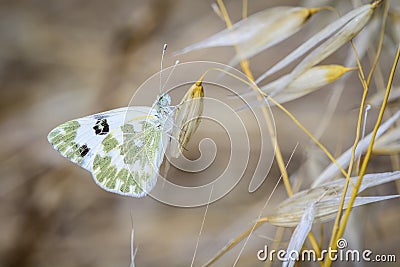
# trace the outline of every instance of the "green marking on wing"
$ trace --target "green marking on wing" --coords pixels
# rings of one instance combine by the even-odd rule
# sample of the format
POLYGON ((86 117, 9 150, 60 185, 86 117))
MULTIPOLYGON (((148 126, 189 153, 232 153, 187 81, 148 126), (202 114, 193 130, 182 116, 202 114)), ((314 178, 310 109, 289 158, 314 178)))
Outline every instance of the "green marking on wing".
POLYGON ((134 126, 131 124, 125 124, 121 126, 121 130, 125 135, 125 133, 127 134, 131 134, 135 133, 134 126))
POLYGON ((55 128, 55 129, 51 131, 48 135, 48 139, 51 140, 53 139, 61 133, 61 130, 59 128, 55 128))
MULTIPOLYGON (((101 157, 100 155, 96 155, 93 164, 93 171, 96 180, 106 188, 111 190, 118 191, 125 193, 131 193, 131 187, 133 187, 133 190, 136 195, 143 195, 143 191, 137 183, 132 175, 127 168, 121 168, 119 171, 117 165, 112 165, 112 156, 107 156, 101 157), (119 180, 119 188, 116 187, 119 180)), ((139 178, 139 173, 134 171, 135 177, 139 178)))
POLYGON ((112 189, 114 189, 117 170, 116 166, 111 164, 112 160, 112 156, 105 156, 103 157, 97 154, 94 159, 93 164, 93 172, 98 182, 102 184, 106 187, 112 189), (114 187, 111 186, 114 185, 114 187))
POLYGON ((116 179, 118 179, 122 181, 122 185, 120 186, 119 191, 120 191, 124 193, 128 193, 130 189, 129 186, 130 184, 128 180, 128 176, 130 175, 128 170, 124 168, 117 173, 116 179))
POLYGON ((79 121, 68 121, 51 131, 48 135, 48 139, 51 144, 64 156, 68 158, 72 161, 78 164, 82 164, 83 158, 79 149, 79 145, 75 142, 76 134, 77 136, 77 131, 80 126, 79 121))
POLYGON ((119 143, 117 139, 112 136, 114 135, 110 134, 102 141, 104 151, 107 153, 108 153, 119 145, 119 143))
POLYGON ((159 147, 161 139, 162 131, 155 125, 148 122, 144 121, 141 122, 142 126, 142 132, 138 133, 133 131, 134 134, 130 134, 131 132, 127 132, 128 134, 124 134, 123 143, 120 151, 121 155, 124 155, 124 162, 127 164, 134 164, 138 159, 142 159, 141 162, 153 162, 159 147), (139 146, 135 144, 135 140, 141 142, 141 145, 139 146))
POLYGON ((126 194, 131 194, 137 196, 143 196, 145 192, 151 188, 147 188, 154 183, 155 175, 159 166, 155 166, 155 157, 158 157, 162 136, 162 132, 155 124, 144 121, 140 122, 142 127, 139 131, 135 131, 134 126, 130 124, 125 124, 120 127, 123 137, 123 143, 119 144, 118 140, 111 134, 106 137, 102 143, 105 155, 96 154, 93 162, 92 169, 95 179, 103 186, 107 189, 113 191, 117 191, 126 194), (108 153, 115 149, 119 149, 119 155, 108 153), (112 158, 114 157, 123 157, 121 158, 112 158))

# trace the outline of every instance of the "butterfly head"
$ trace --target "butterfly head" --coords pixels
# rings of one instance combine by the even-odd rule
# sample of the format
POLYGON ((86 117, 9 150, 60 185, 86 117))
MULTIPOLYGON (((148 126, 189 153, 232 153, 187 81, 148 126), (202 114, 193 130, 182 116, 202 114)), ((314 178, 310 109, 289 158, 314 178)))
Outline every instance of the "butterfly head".
POLYGON ((161 107, 166 107, 170 106, 171 102, 171 97, 167 94, 162 94, 159 98, 157 102, 158 106, 161 107))

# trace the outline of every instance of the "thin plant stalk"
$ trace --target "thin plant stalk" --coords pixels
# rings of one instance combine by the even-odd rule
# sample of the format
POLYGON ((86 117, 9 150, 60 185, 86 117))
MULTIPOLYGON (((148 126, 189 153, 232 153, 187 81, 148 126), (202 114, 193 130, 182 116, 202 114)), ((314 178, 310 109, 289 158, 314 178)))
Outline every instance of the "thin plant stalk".
MULTIPOLYGON (((386 23, 388 15, 389 12, 388 12, 390 4, 390 0, 386 0, 385 7, 382 22, 379 41, 378 48, 376 54, 375 59, 371 68, 371 70, 368 77, 367 84, 369 84, 373 74, 374 73, 378 63, 379 56, 382 50, 386 23)), ((400 159, 398 155, 397 154, 393 154, 391 155, 390 156, 391 163, 393 169, 399 169, 400 167, 400 159)), ((397 192, 400 192, 400 181, 396 181, 397 192)))
MULTIPOLYGON (((277 160, 278 166, 282 175, 284 183, 285 188, 289 196, 293 195, 293 191, 291 187, 288 174, 286 170, 283 158, 278 143, 276 135, 274 133, 274 128, 266 106, 263 105, 261 108, 266 121, 269 132, 271 137, 271 141, 275 144, 275 156, 277 160)), ((229 15, 223 2, 223 0, 218 0, 217 2, 220 8, 222 14, 225 20, 227 26, 229 29, 232 25, 229 15)), ((240 63, 242 69, 247 76, 251 83, 254 81, 254 77, 251 72, 249 66, 249 60, 241 60, 240 63)), ((309 240, 314 250, 318 252, 320 251, 316 239, 310 231, 309 240)), ((263 97, 257 94, 257 99, 261 99, 263 97)), ((253 89, 257 91, 257 88, 253 89)), ((330 152, 325 149, 328 153, 330 152)), ((240 51, 237 49, 238 53, 240 51)))
MULTIPOLYGON (((274 241, 271 247, 271 250, 273 250, 277 251, 279 249, 279 245, 283 237, 285 230, 285 228, 284 227, 280 227, 276 230, 275 234, 274 241)), ((272 260, 267 261, 267 262, 265 267, 271 267, 272 265, 272 260)))
POLYGON ((384 36, 387 18, 388 16, 389 7, 390 3, 390 0, 387 0, 385 3, 383 16, 382 19, 381 29, 380 33, 379 42, 375 58, 368 76, 367 81, 367 85, 369 88, 370 82, 377 66, 378 62, 382 49, 384 36))
POLYGON ((242 3, 242 19, 246 19, 247 18, 248 10, 248 0, 243 0, 242 3))
MULTIPOLYGON (((385 14, 382 23, 379 45, 378 46, 378 50, 375 57, 373 65, 366 81, 365 78, 358 55, 353 43, 352 44, 356 55, 357 63, 359 67, 360 71, 360 79, 364 89, 359 111, 355 142, 354 142, 352 150, 351 157, 346 178, 347 180, 345 184, 344 189, 342 195, 341 201, 335 221, 332 231, 330 246, 331 247, 333 246, 332 242, 338 238, 335 238, 339 230, 340 219, 342 215, 343 211, 342 209, 344 205, 345 199, 346 194, 348 189, 349 179, 351 175, 352 170, 355 156, 355 152, 359 141, 360 135, 361 125, 363 113, 365 105, 366 98, 368 93, 368 90, 372 76, 379 58, 384 36, 381 32, 384 32, 384 28, 388 10, 388 6, 389 0, 385 4, 385 14)), ((375 135, 371 138, 375 139, 375 135)), ((375 141, 371 139, 371 142, 375 141)))
POLYGON ((241 241, 255 230, 261 226, 265 223, 268 222, 268 218, 264 218, 257 221, 250 227, 244 231, 244 232, 234 239, 229 243, 214 256, 213 258, 203 265, 203 267, 205 267, 209 266, 215 262, 221 257, 228 251, 238 244, 241 241))
MULTIPOLYGON (((363 111, 363 107, 365 106, 365 102, 368 91, 368 89, 364 87, 364 89, 359 111, 357 127, 356 132, 356 136, 355 141, 352 148, 350 162, 346 176, 346 180, 342 194, 341 199, 339 206, 337 215, 336 216, 334 225, 332 230, 331 240, 335 240, 332 237, 336 235, 335 234, 338 230, 339 225, 343 207, 345 203, 345 199, 348 188, 350 181, 350 177, 353 166, 354 159, 355 157, 355 153, 360 136, 360 131, 362 119, 363 111)), ((360 78, 362 83, 365 85, 365 81, 360 78)))
MULTIPOLYGON (((274 128, 266 106, 262 105, 261 108, 264 117, 266 121, 267 127, 270 134, 272 143, 275 144, 275 156, 277 160, 278 166, 282 175, 286 191, 290 197, 293 193, 290 184, 288 175, 285 166, 281 151, 278 144, 276 135, 274 133, 274 128)), ((242 69, 250 81, 250 82, 254 82, 254 77, 249 67, 249 60, 241 60, 240 63, 242 69)), ((232 24, 225 6, 223 0, 218 0, 217 2, 220 8, 222 14, 225 20, 227 27, 230 28, 232 24)), ((257 94, 257 100, 261 100, 263 97, 257 94)), ((235 47, 238 53, 240 51, 235 47)))
MULTIPOLYGON (((336 242, 343 234, 353 206, 356 197, 364 176, 371 156, 376 135, 382 120, 384 112, 386 108, 392 84, 396 68, 399 60, 400 54, 400 47, 399 45, 396 55, 392 68, 388 82, 383 102, 375 125, 370 143, 363 162, 360 171, 359 178, 355 187, 352 193, 348 206, 341 222, 340 226, 336 235, 332 235, 330 243, 330 247, 334 250, 338 247, 336 242)), ((331 257, 327 257, 325 261, 325 267, 331 266, 332 262, 331 257)))

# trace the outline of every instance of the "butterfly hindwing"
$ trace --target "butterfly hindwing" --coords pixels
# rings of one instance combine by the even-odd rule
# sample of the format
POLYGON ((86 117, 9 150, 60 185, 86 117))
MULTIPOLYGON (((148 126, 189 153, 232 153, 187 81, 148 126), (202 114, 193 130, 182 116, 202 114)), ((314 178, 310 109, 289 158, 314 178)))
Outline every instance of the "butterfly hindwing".
POLYGON ((170 120, 161 123, 160 119, 155 110, 150 107, 127 107, 113 110, 70 121, 63 124, 51 131, 48 136, 50 142, 62 155, 91 172, 96 183, 105 190, 119 194, 137 197, 145 196, 154 186, 156 182, 159 168, 162 162, 168 141, 170 120))

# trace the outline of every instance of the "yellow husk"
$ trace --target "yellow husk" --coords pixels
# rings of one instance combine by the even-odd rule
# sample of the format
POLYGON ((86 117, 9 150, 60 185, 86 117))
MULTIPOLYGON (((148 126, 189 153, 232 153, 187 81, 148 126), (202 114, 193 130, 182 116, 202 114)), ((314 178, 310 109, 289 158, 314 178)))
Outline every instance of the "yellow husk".
POLYGON ((170 150, 171 156, 177 158, 181 154, 182 150, 186 146, 190 139, 193 133, 197 130, 203 110, 203 103, 204 91, 201 79, 191 86, 182 99, 175 112, 174 127, 172 134, 173 137, 177 139, 170 143, 170 150))

